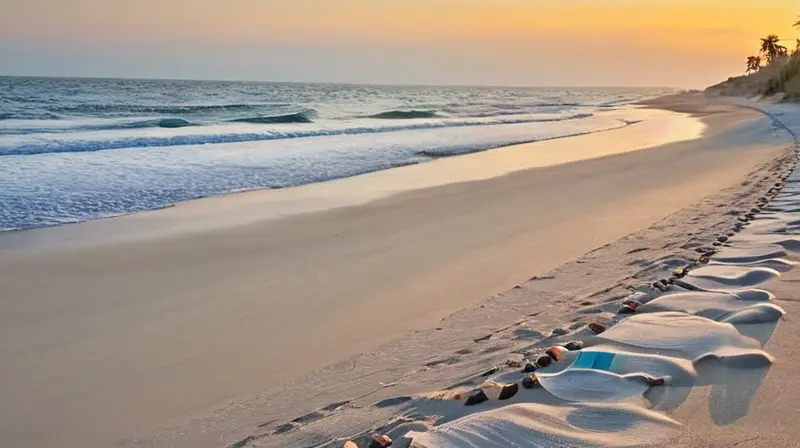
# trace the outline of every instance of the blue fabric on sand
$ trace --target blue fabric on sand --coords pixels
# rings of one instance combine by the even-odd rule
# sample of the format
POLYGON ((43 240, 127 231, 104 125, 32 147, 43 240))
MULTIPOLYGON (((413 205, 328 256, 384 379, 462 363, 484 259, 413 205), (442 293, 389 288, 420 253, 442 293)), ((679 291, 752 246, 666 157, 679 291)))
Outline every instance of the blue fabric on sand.
POLYGON ((611 364, 615 356, 615 354, 603 352, 581 352, 575 360, 572 365, 573 368, 595 369, 600 370, 610 370, 611 364))

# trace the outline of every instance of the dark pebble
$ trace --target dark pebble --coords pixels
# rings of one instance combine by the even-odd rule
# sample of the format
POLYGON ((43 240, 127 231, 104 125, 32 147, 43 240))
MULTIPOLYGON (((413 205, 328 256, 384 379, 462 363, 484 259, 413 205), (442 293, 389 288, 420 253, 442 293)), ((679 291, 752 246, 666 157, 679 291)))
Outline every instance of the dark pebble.
POLYGON ((666 292, 668 288, 667 286, 658 281, 659 282, 655 282, 650 286, 654 289, 656 289, 662 292, 666 292))
POLYGON ((624 315, 631 314, 635 314, 635 309, 634 309, 627 305, 622 305, 619 310, 617 314, 624 315))
POLYGON ((488 401, 488 398, 482 389, 477 389, 472 391, 465 401, 464 405, 469 406, 480 404, 484 402, 488 401))
POLYGON ((570 351, 576 351, 581 350, 584 346, 583 342, 581 341, 571 341, 565 344, 565 348, 570 351))
POLYGON ((555 358, 548 354, 547 354, 540 356, 535 360, 534 365, 535 365, 537 369, 549 367, 554 362, 555 358))
POLYGON ((606 331, 606 327, 604 325, 597 323, 591 322, 593 323, 588 324, 588 327, 596 334, 600 334, 606 331))
POLYGON ((385 435, 374 435, 368 448, 387 448, 391 446, 393 442, 391 438, 385 435))
POLYGON ((519 389, 519 385, 516 383, 510 383, 512 384, 505 385, 501 391, 498 398, 500 400, 506 400, 512 397, 517 393, 519 389))
POLYGON ((537 379, 536 380, 534 376, 526 376, 522 381, 522 386, 526 389, 532 389, 535 387, 539 386, 539 383, 537 379))
POLYGON ((635 300, 625 300, 622 305, 626 305, 634 309, 634 310, 638 309, 638 307, 642 305, 639 301, 635 300))
POLYGON ((618 309, 618 314, 634 314, 638 308, 639 305, 638 302, 632 301, 625 301, 620 307, 619 311, 618 309))

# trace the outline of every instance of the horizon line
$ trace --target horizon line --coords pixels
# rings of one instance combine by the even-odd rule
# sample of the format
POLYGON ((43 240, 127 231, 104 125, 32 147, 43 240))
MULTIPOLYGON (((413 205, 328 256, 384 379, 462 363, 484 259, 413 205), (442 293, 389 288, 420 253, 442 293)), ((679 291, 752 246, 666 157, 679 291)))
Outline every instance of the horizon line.
POLYGON ((390 87, 452 87, 475 88, 537 88, 566 89, 570 88, 587 89, 664 89, 691 90, 691 88, 675 86, 657 86, 593 85, 532 85, 510 84, 451 84, 377 83, 334 81, 290 81, 268 80, 242 79, 181 78, 159 77, 95 76, 69 75, 65 76, 53 75, 12 75, 0 74, 0 78, 54 79, 89 80, 118 80, 196 82, 220 82, 264 84, 300 84, 323 85, 353 86, 390 87))

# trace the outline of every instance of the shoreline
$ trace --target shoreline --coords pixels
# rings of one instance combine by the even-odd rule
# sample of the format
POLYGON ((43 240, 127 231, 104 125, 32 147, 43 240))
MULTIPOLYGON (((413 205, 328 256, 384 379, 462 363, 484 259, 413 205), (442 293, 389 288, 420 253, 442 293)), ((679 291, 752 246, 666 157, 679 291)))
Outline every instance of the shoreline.
MULTIPOLYGON (((108 247, 87 247, 3 265, 3 280, 15 297, 58 295, 60 303, 11 310, 4 340, 25 340, 26 346, 8 347, 5 355, 48 355, 47 360, 28 360, 14 368, 38 373, 13 378, 24 394, 29 386, 46 384, 48 373, 34 368, 44 361, 83 375, 88 360, 92 374, 84 379, 112 397, 83 397, 70 424, 59 429, 67 440, 77 440, 91 430, 77 425, 107 420, 93 429, 106 438, 155 431, 154 425, 180 425, 181 415, 212 413, 223 402, 274 388, 324 366, 381 346, 415 328, 431 328, 442 318, 502 292, 533 273, 542 274, 590 251, 656 222, 732 182, 779 154, 786 139, 770 136, 771 128, 753 112, 733 110, 708 115, 709 131, 704 138, 641 151, 516 172, 504 176, 407 192, 361 205, 291 217, 266 224, 248 224, 225 232, 212 230, 193 236, 159 238, 152 242, 118 242, 108 247), (105 400, 133 403, 144 389, 159 397, 159 406, 141 404, 128 408, 126 415, 104 416, 105 400), (30 324, 31 319, 48 324, 51 335, 35 335, 14 321, 30 324), (660 172, 691 159, 681 182, 660 172), (335 285, 345 286, 328 304, 317 300, 335 285), (117 359, 139 372, 136 379, 112 366, 117 359), (636 219, 616 213, 614 207, 640 210, 636 219), (296 283, 281 287, 278 280, 294 272, 296 283), (476 282, 475 273, 498 275, 487 283, 476 282), (308 246, 317 248, 314 257, 295 251, 308 246), (585 234, 587 216, 595 220, 591 235, 585 234), (67 313, 75 320, 54 320, 58 311, 67 313), (92 323, 77 334, 71 325, 92 323), (279 365, 278 377, 263 378, 279 365), (85 332, 113 336, 105 341, 85 332), (265 303, 265 295, 277 298, 276 304, 265 303), (70 341, 72 347, 59 346, 58 340, 70 341), (206 394, 211 383, 217 398, 206 394), (392 260, 379 271, 380 260, 392 260), (101 358, 85 358, 87 350, 101 358), (106 283, 92 285, 94 277, 106 283), (439 292, 425 297, 423 290, 439 292)), ((208 427, 227 440, 271 412, 244 400, 223 415, 239 416, 208 427)), ((308 407, 341 393, 322 381, 301 394, 281 400, 270 394, 261 406, 283 409, 288 419, 292 406, 308 407)), ((450 345, 497 322, 497 315, 476 327, 452 317, 450 345)), ((214 437, 206 432, 156 431, 155 441, 173 440, 176 446, 192 446, 193 436, 214 437), (174 440, 181 433, 189 439, 174 440)), ((383 366, 386 377, 386 360, 360 360, 358 372, 383 366)), ((27 397, 47 404, 55 390, 45 388, 27 397)), ((25 423, 18 421, 9 434, 26 441, 25 423)), ((375 384, 344 383, 354 391, 375 389, 375 384)), ((128 440, 132 446, 148 444, 146 437, 128 440)), ((284 386, 281 394, 305 390, 284 386)), ((329 374, 340 375, 335 364, 329 374)))
POLYGON ((614 128, 542 139, 525 142, 505 144, 472 152, 444 155, 419 153, 430 159, 422 162, 411 162, 373 171, 341 177, 329 179, 323 181, 277 188, 244 188, 215 195, 198 197, 165 205, 161 207, 112 215, 95 217, 84 220, 66 222, 62 223, 27 227, 0 229, 0 236, 6 232, 19 232, 32 231, 87 223, 95 221, 110 220, 136 215, 157 212, 167 209, 181 206, 185 204, 214 199, 221 199, 260 192, 274 192, 284 190, 300 188, 308 188, 315 185, 341 181, 360 177, 383 171, 392 170, 437 161, 435 160, 478 154, 512 147, 575 137, 590 135, 622 129, 626 127, 638 124, 640 122, 632 122, 618 128, 614 128))
MULTIPOLYGON (((114 171, 118 178, 134 181, 149 180, 149 184, 160 189, 134 189, 125 193, 126 183, 107 182, 107 188, 121 189, 118 203, 87 188, 74 191, 85 200, 74 203, 66 197, 56 202, 57 207, 36 207, 37 196, 23 196, 28 201, 11 208, 10 216, 2 220, 3 230, 44 227, 104 218, 157 209, 200 198, 225 195, 239 190, 278 189, 323 182, 428 161, 434 156, 449 156, 480 152, 512 144, 546 140, 624 127, 633 120, 636 111, 626 108, 602 113, 557 114, 506 118, 477 117, 478 121, 443 118, 437 121, 413 120, 374 120, 382 124, 357 123, 342 127, 334 121, 309 128, 305 125, 274 129, 229 127, 217 124, 202 131, 195 127, 173 128, 168 135, 161 135, 161 131, 140 130, 149 134, 108 139, 91 133, 91 127, 64 126, 66 133, 47 134, 47 128, 11 128, 11 136, 1 153, 8 155, 50 154, 54 161, 86 158, 101 170, 106 162, 125 167, 126 160, 136 162, 132 167, 114 171), (253 171, 249 178, 237 170, 223 183, 218 183, 219 176, 208 176, 227 164, 253 171), (183 171, 171 174, 165 182, 149 171, 158 171, 159 165, 182 166, 183 171), (193 145, 192 139, 205 134, 214 145, 204 145, 201 138, 193 145), (253 142, 222 139, 237 135, 253 142), (227 156, 223 161, 213 155, 217 149, 227 156), (187 184, 184 178, 190 174, 195 179, 187 184), (47 137, 24 137, 41 133, 47 137), (181 145, 176 151, 168 150, 174 145, 181 145)), ((9 160, 10 188, 14 188, 13 169, 30 171, 32 176, 57 175, 35 159, 13 159, 9 160)), ((81 164, 65 174, 79 175, 88 168, 81 164)), ((69 190, 68 180, 59 184, 62 190, 69 190)), ((89 176, 88 182, 98 182, 103 179, 89 176)))
POLYGON ((0 251, 6 248, 16 249, 30 242, 42 241, 50 251, 54 243, 69 241, 72 245, 79 241, 90 245, 116 243, 123 239, 150 239, 158 237, 231 228, 300 214, 322 212, 333 209, 361 205, 395 195, 452 184, 485 180, 529 169, 575 162, 641 150, 686 140, 701 138, 707 127, 700 118, 685 113, 646 107, 637 112, 642 120, 611 129, 502 146, 481 151, 436 158, 425 162, 399 166, 321 182, 277 189, 252 189, 182 201, 159 208, 50 226, 15 229, 0 232, 0 251), (574 151, 574 146, 591 147, 587 150, 574 151))

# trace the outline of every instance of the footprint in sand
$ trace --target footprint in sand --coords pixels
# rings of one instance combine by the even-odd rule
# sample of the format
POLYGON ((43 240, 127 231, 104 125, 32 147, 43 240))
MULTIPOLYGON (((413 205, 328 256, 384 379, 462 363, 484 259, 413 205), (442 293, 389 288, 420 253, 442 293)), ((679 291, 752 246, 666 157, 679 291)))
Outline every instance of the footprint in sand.
MULTIPOLYGON (((287 423, 279 425, 272 430, 272 435, 278 435, 286 433, 303 426, 318 421, 331 415, 331 414, 340 411, 352 402, 348 400, 348 401, 335 402, 317 410, 308 413, 294 419, 287 423)), ((259 429, 268 425, 265 423, 266 424, 259 425, 259 429)))

